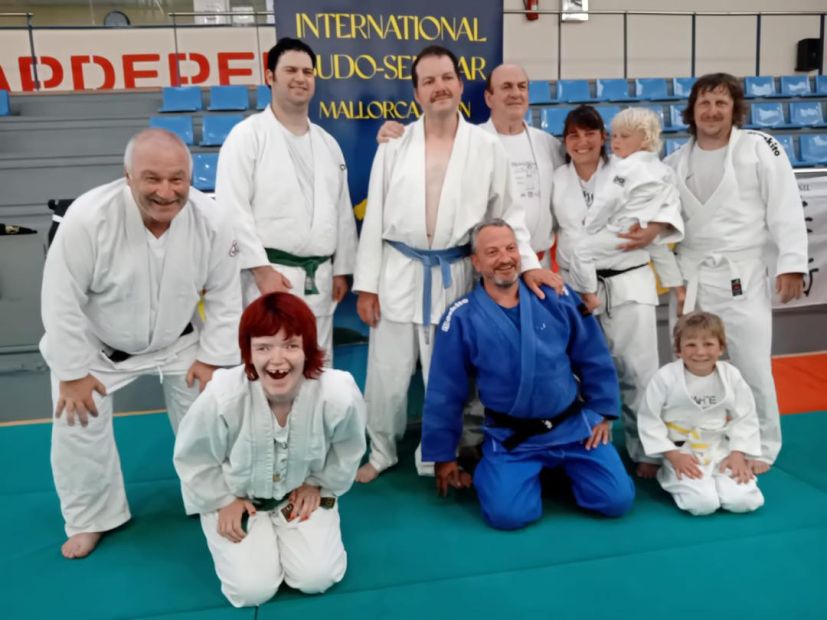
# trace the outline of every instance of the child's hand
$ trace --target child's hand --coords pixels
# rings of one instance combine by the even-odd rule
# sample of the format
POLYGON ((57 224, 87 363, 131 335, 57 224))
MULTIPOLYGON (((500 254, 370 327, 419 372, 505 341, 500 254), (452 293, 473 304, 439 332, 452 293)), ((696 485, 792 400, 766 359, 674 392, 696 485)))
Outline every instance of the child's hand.
POLYGON ((600 301, 598 296, 594 293, 583 293, 581 297, 582 301, 590 313, 600 306, 600 301))
POLYGON ((605 419, 593 427, 591 436, 585 441, 585 449, 589 450, 596 448, 600 445, 608 445, 610 438, 610 422, 605 419))
POLYGON ((694 455, 682 452, 678 450, 667 451, 664 456, 668 459, 674 468, 679 480, 684 475, 692 479, 699 479, 704 475, 699 466, 699 462, 694 455))
POLYGON ((739 451, 732 451, 728 457, 721 463, 719 471, 723 473, 728 469, 730 470, 730 476, 739 484, 745 484, 755 477, 743 453, 739 451))

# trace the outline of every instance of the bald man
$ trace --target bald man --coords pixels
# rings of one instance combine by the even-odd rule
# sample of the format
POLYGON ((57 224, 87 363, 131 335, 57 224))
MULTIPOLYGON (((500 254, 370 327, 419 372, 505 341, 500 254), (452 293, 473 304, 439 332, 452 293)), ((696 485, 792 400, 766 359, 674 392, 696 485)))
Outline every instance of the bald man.
POLYGON ((178 137, 164 130, 149 129, 134 136, 125 150, 125 177, 89 191, 75 201, 63 220, 47 256, 42 287, 42 317, 46 332, 39 347, 50 368, 54 411, 51 453, 52 468, 68 538, 61 550, 65 558, 81 558, 92 552, 102 535, 131 519, 112 428, 113 394, 142 375, 159 375, 173 432, 197 395, 210 380, 216 367, 239 363, 236 334, 241 308, 238 249, 229 212, 190 186, 192 156, 178 137), (200 328, 193 323, 201 295, 207 319, 200 328))

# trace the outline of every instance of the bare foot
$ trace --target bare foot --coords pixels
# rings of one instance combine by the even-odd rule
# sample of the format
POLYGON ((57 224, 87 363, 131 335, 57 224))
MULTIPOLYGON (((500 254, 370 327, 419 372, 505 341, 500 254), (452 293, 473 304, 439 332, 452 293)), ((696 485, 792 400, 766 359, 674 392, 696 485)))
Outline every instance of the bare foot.
POLYGON ((78 559, 86 557, 94 550, 102 536, 102 533, 96 532, 90 532, 88 533, 80 533, 72 536, 62 545, 61 550, 62 555, 68 559, 78 559))
POLYGON ((358 469, 356 476, 356 481, 362 483, 368 483, 374 480, 379 476, 379 472, 374 466, 369 463, 367 463, 358 469))
POLYGON ((651 479, 655 477, 660 467, 661 466, 657 463, 642 462, 637 464, 636 474, 639 478, 646 479, 651 479))
POLYGON ((760 460, 747 459, 747 463, 755 475, 759 475, 767 472, 771 468, 770 464, 760 460))

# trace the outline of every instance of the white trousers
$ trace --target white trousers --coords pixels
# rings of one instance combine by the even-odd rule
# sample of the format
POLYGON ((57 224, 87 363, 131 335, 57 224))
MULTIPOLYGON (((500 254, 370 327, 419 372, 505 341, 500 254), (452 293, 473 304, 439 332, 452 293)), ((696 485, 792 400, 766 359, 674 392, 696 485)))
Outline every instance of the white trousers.
POLYGON ((604 312, 598 315, 611 354, 617 370, 621 396, 621 414, 627 450, 632 461, 636 463, 645 462, 656 463, 660 460, 647 457, 640 441, 637 426, 637 413, 649 382, 656 373, 659 367, 657 335, 656 308, 652 305, 633 302, 628 302, 621 305, 612 307, 609 316, 604 312))
MULTIPOLYGON (((117 366, 102 358, 90 372, 106 386, 107 396, 102 397, 95 391, 93 395, 98 413, 97 417, 90 416, 88 426, 83 428, 76 418, 74 426, 68 426, 66 412, 52 422, 51 463, 56 488, 60 501, 67 536, 90 532, 103 532, 116 528, 130 519, 119 457, 114 437, 112 418, 114 393, 143 375, 159 375, 173 432, 177 431, 178 425, 198 394, 197 382, 190 389, 186 384, 186 373, 194 360, 197 346, 192 346, 157 367, 130 371, 118 370, 117 366)), ((51 377, 53 412, 59 398, 59 381, 53 373, 51 377)))
MULTIPOLYGON (((309 296, 304 294, 304 287, 306 275, 302 268, 272 265, 273 268, 290 280, 292 288, 288 291, 305 301, 314 313, 317 325, 317 340, 319 345, 325 352, 325 366, 333 367, 333 315, 337 306, 332 300, 332 279, 319 277, 319 271, 315 280, 319 293, 309 296), (320 299, 322 295, 327 296, 324 300, 320 299)), ((249 270, 243 270, 241 274, 243 303, 245 308, 253 301, 260 296, 260 292, 249 270)), ((320 268, 321 273, 325 271, 320 268)))
POLYGON ((367 431, 371 444, 369 463, 380 472, 396 464, 398 460, 396 443, 404 434, 407 422, 407 397, 411 378, 415 371, 417 359, 421 363, 423 380, 426 387, 436 326, 424 326, 412 323, 398 323, 382 318, 375 327, 370 329, 365 398, 367 409, 367 431))
MULTIPOLYGON (((697 308, 716 314, 724 321, 729 359, 740 372, 752 391, 760 424, 761 446, 761 460, 771 464, 776 460, 782 444, 780 417, 771 363, 772 327, 772 310, 769 279, 764 270, 758 274, 751 274, 744 297, 733 298, 730 290, 706 285, 701 281, 698 288, 697 308)), ((677 320, 674 297, 671 297, 669 318, 671 334, 677 320)))
POLYGON ((710 514, 721 508, 728 511, 737 513, 754 511, 764 504, 764 497, 757 485, 756 477, 741 485, 731 478, 729 468, 723 473, 718 471, 721 460, 700 467, 704 475, 699 479, 691 479, 685 476, 679 479, 671 463, 665 458, 658 472, 657 479, 663 489, 671 494, 679 508, 697 516, 710 514))
POLYGON ((340 581, 346 572, 347 556, 342 542, 338 506, 331 509, 317 508, 305 522, 287 522, 279 508, 269 512, 258 512, 249 519, 247 536, 237 544, 218 534, 218 512, 202 513, 200 520, 224 595, 234 607, 257 606, 271 599, 284 580, 290 586, 306 593, 321 593, 340 581))

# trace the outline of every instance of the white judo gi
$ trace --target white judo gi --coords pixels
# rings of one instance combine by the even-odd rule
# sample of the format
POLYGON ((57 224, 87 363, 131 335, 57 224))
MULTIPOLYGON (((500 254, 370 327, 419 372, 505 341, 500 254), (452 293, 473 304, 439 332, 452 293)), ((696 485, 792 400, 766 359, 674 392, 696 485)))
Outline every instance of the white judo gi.
MULTIPOLYGON (((794 174, 783 148, 768 134, 733 127, 725 156, 723 176, 720 184, 706 203, 702 204, 686 184, 690 171, 689 160, 695 144, 694 138, 664 161, 676 170, 686 230, 684 239, 676 248, 678 263, 687 282, 687 293, 684 312, 689 312, 696 306, 720 316, 725 324, 729 356, 753 391, 761 427, 761 460, 773 464, 781 448, 781 432, 778 405, 771 368, 772 320, 771 294, 774 286, 770 278, 782 273, 808 273, 807 236, 802 204, 794 174)), ((672 310, 669 321, 676 320, 672 310)))
POLYGON ((670 251, 661 244, 680 240, 683 230, 677 194, 670 187, 671 173, 659 162, 655 154, 637 153, 625 159, 612 158, 607 166, 601 161, 595 174, 594 203, 588 207, 573 163, 558 169, 554 176, 553 201, 558 233, 557 259, 565 277, 578 291, 597 292, 602 304, 596 311, 617 369, 621 391, 622 417, 627 450, 633 462, 651 462, 641 447, 635 423, 636 412, 648 383, 659 367, 657 340, 656 308, 658 299, 655 275, 647 263, 652 259, 665 286, 678 286, 683 282, 670 251), (647 248, 625 251, 616 248, 624 241, 616 235, 627 230, 636 220, 646 223, 654 221, 670 224, 673 229, 647 248), (602 278, 598 287, 594 267, 612 274, 602 278), (574 268, 579 262, 581 274, 590 274, 584 283, 574 268))
POLYGON ((550 268, 551 262, 550 250, 554 242, 552 204, 552 180, 554 170, 564 164, 563 149, 558 139, 547 132, 531 127, 524 123, 525 131, 532 161, 524 161, 523 153, 514 147, 513 136, 504 136, 499 133, 490 119, 479 126, 499 138, 510 160, 512 175, 512 192, 514 200, 521 203, 525 216, 525 224, 530 236, 530 245, 537 255, 543 267, 550 268), (525 169, 533 165, 533 171, 525 169))
POLYGON ((719 508, 733 512, 746 512, 755 510, 765 503, 755 479, 740 485, 726 472, 719 472, 720 463, 733 451, 743 452, 747 458, 757 458, 761 450, 759 423, 751 390, 735 367, 719 360, 715 370, 724 388, 723 400, 705 409, 693 400, 687 388, 683 361, 677 360, 661 368, 650 382, 638 413, 638 428, 644 449, 649 457, 662 457, 665 452, 677 449, 696 456, 703 474, 702 478, 694 479, 684 476, 679 479, 670 461, 663 457, 663 466, 658 470, 657 478, 663 489, 672 494, 678 507, 696 515, 710 514, 719 508))
POLYGON ((237 333, 241 304, 236 243, 229 210, 192 188, 187 203, 162 237, 166 244, 160 273, 155 273, 148 232, 125 178, 91 190, 77 199, 67 213, 50 248, 44 269, 42 293, 42 315, 45 331, 39 347, 51 371, 53 405, 59 399, 59 381, 78 380, 91 373, 106 386, 107 397, 93 393, 99 416, 89 418, 88 427, 67 425, 67 413, 53 422, 51 460, 67 534, 110 531, 130 518, 112 425, 113 394, 143 374, 160 374, 172 427, 174 431, 198 393, 198 385, 187 388, 184 376, 195 359, 215 366, 236 364, 239 360, 237 333), (190 328, 202 291, 206 320, 202 327, 190 328), (130 356, 119 363, 110 360, 113 350, 130 356))
POLYGON ((371 328, 365 393, 368 411, 368 433, 371 440, 370 462, 379 472, 397 463, 395 440, 405 431, 408 388, 418 357, 426 383, 430 365, 434 328, 447 306, 470 291, 473 281, 473 268, 469 258, 461 258, 439 270, 435 264, 431 269, 430 291, 425 291, 425 270, 421 262, 405 255, 389 243, 398 242, 423 250, 449 250, 468 244, 471 229, 486 218, 504 218, 514 229, 520 249, 523 271, 539 268, 539 262, 530 245, 522 208, 512 200, 510 171, 506 153, 496 137, 460 118, 445 176, 432 244, 429 249, 426 231, 424 118, 406 127, 402 137, 379 146, 371 170, 366 213, 361 232, 354 276, 354 290, 378 294, 381 317, 376 327, 371 328), (427 297, 431 304, 424 308, 427 297))
POLYGON ((308 593, 323 592, 343 578, 348 561, 341 537, 338 506, 317 508, 306 521, 287 521, 282 511, 290 492, 305 483, 320 487, 322 497, 338 498, 350 489, 365 448, 365 405, 361 394, 350 373, 326 368, 318 379, 304 379, 287 420, 287 440, 277 442, 277 423, 260 382, 247 379, 243 366, 219 371, 194 404, 182 424, 176 440, 174 462, 181 481, 187 513, 198 514, 225 596, 237 607, 258 605, 272 598, 282 582, 308 593), (248 520, 247 536, 237 544, 218 534, 218 511, 238 498, 285 500, 272 510, 260 510, 248 520))
MULTIPOLYGON (((273 267, 291 281, 289 292, 303 298, 316 316, 320 346, 332 357, 332 324, 336 304, 332 298, 332 277, 353 273, 357 240, 355 221, 348 187, 345 161, 337 141, 322 128, 311 123, 309 132, 313 159, 313 196, 308 198, 302 190, 297 165, 290 153, 287 132, 269 108, 244 120, 233 128, 221 148, 216 179, 216 199, 236 210, 238 240, 240 248, 240 268, 244 270, 270 264, 266 247, 301 257, 333 257, 319 264, 313 280, 318 293, 310 293, 307 272, 301 267, 278 264, 273 267)), ((242 275, 245 307, 260 294, 251 274, 245 270, 242 275)))

